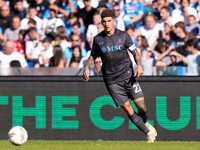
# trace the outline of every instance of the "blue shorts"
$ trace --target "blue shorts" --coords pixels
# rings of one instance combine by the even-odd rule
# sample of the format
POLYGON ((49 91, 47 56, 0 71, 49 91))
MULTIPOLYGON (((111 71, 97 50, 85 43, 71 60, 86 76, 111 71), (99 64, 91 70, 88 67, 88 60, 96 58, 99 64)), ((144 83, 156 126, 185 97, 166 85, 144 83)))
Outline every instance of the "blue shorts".
POLYGON ((121 81, 120 81, 116 83, 106 85, 106 87, 108 91, 113 99, 117 107, 122 105, 128 101, 129 99, 134 100, 139 98, 144 97, 143 92, 139 84, 135 79, 135 77, 131 77, 131 78, 121 81))

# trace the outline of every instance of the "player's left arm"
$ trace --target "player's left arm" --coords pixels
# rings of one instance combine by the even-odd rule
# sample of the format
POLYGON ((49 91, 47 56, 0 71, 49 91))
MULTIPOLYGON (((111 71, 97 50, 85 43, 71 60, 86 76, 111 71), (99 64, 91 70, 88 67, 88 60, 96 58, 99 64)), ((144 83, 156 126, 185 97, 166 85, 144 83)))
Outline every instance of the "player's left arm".
POLYGON ((137 80, 141 75, 142 77, 142 75, 144 72, 142 66, 140 54, 138 52, 136 47, 134 50, 130 51, 133 55, 136 63, 137 65, 137 69, 135 71, 134 77, 138 76, 137 77, 137 80))

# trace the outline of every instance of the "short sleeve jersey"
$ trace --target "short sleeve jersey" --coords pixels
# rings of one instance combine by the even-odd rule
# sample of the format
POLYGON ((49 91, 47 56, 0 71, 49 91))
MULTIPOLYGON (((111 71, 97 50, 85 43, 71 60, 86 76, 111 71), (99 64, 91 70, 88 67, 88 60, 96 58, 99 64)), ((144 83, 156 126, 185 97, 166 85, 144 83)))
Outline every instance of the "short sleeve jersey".
POLYGON ((94 37, 93 46, 92 50, 91 55, 95 59, 100 56, 102 60, 103 65, 102 66, 102 71, 105 83, 109 84, 119 82, 117 81, 122 81, 126 79, 131 77, 133 71, 132 67, 132 63, 129 56, 127 49, 131 50, 131 51, 135 50, 135 46, 127 32, 116 29, 115 28, 115 32, 112 36, 107 36, 104 31, 103 31, 96 36, 94 37))
POLYGON ((123 8, 123 12, 125 12, 127 16, 128 15, 131 17, 129 18, 133 18, 137 16, 138 16, 139 12, 140 13, 144 14, 144 8, 143 4, 142 4, 138 2, 134 3, 125 3, 123 8))

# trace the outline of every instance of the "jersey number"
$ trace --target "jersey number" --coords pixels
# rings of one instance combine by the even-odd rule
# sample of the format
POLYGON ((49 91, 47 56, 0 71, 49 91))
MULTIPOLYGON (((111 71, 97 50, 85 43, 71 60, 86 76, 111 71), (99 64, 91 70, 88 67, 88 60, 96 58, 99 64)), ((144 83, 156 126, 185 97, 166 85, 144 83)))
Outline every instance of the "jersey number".
POLYGON ((135 88, 135 93, 138 93, 143 90, 141 89, 139 84, 137 84, 132 86, 135 88))

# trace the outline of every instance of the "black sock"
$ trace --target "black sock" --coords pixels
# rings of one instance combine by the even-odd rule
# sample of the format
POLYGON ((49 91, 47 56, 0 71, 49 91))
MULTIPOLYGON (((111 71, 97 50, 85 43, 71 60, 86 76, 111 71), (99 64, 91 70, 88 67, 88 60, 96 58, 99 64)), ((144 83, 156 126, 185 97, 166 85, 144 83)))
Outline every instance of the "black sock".
POLYGON ((146 109, 146 112, 140 112, 138 109, 138 116, 140 116, 145 124, 147 121, 148 115, 148 111, 146 109))
POLYGON ((135 113, 134 112, 132 116, 128 116, 132 123, 137 126, 140 130, 146 134, 150 131, 149 130, 144 123, 141 117, 139 116, 135 113))

